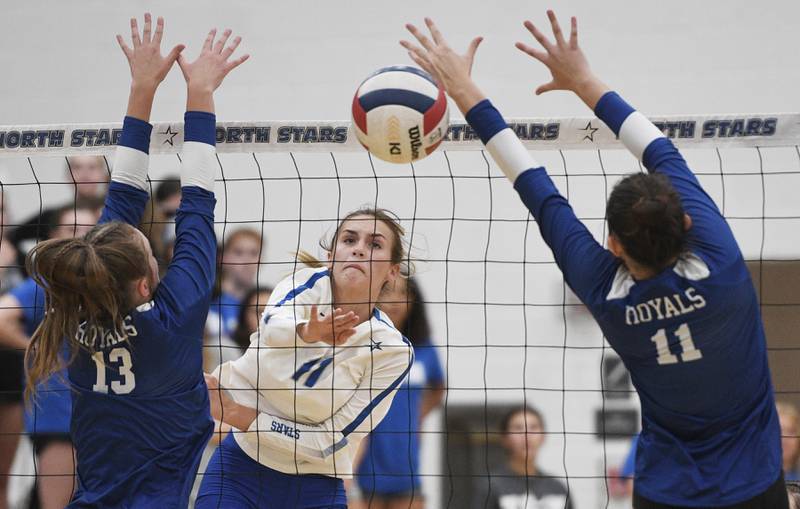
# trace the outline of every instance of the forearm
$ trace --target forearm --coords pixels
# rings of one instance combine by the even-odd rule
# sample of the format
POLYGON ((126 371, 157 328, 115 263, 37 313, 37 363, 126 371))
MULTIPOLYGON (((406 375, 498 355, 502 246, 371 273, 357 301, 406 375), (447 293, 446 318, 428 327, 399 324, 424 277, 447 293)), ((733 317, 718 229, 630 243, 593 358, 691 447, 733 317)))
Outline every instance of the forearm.
POLYGON ((611 91, 611 89, 596 77, 591 75, 575 87, 574 92, 592 111, 594 111, 598 102, 607 92, 611 91))
POLYGON ((187 86, 187 111, 197 111, 211 113, 215 113, 215 109, 213 97, 213 88, 206 86, 197 86, 190 83, 187 86))
POLYGON ((221 416, 222 422, 230 425, 239 430, 248 430, 259 415, 255 409, 239 404, 232 400, 229 401, 223 409, 221 416))
POLYGON ((444 388, 442 385, 425 389, 420 407, 420 421, 423 421, 432 410, 439 406, 444 396, 444 388))
POLYGON ((474 81, 470 79, 449 91, 449 93, 461 112, 465 115, 475 106, 486 98, 485 94, 478 88, 474 81))
POLYGON ((126 115, 130 117, 136 118, 145 122, 149 122, 156 89, 158 85, 157 83, 138 82, 134 81, 131 85, 126 115))

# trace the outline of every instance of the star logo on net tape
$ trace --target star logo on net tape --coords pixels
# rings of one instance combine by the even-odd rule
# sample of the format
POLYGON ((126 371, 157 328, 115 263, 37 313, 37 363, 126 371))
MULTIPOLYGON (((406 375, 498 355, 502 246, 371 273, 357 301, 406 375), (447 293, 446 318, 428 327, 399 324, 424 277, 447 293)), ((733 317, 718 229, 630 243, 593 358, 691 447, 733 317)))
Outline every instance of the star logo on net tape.
POLYGON ((174 146, 174 138, 180 133, 177 131, 173 132, 171 128, 171 125, 168 125, 167 129, 163 132, 159 133, 159 134, 167 136, 167 137, 163 142, 162 144, 169 144, 170 146, 174 146))
POLYGON ((595 133, 600 129, 592 126, 592 122, 590 120, 584 128, 578 130, 586 133, 582 140, 582 141, 589 140, 590 142, 594 142, 594 137, 595 133))

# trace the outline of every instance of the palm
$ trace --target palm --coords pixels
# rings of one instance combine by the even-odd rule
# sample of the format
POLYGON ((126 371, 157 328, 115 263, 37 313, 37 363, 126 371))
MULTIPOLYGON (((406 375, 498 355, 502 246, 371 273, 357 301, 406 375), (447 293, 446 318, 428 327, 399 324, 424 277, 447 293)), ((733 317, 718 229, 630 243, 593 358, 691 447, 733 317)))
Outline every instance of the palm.
POLYGON ((140 37, 136 18, 131 18, 131 41, 132 47, 127 45, 121 35, 117 35, 117 40, 129 63, 132 78, 134 82, 156 86, 163 80, 184 47, 180 45, 175 46, 166 57, 161 54, 161 44, 164 26, 163 18, 159 17, 157 21, 155 31, 152 31, 152 22, 150 13, 145 13, 145 20, 144 29, 140 37))

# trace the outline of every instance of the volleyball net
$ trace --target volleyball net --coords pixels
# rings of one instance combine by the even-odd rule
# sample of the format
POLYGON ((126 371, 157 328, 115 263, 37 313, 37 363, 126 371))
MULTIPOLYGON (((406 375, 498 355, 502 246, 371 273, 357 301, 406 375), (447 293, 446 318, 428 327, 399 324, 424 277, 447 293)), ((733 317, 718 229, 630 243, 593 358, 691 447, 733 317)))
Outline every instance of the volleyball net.
MULTIPOLYGON (((536 460, 542 471, 567 485, 575 507, 625 507, 618 472, 639 425, 639 404, 624 367, 605 341, 598 327, 566 285, 530 214, 468 124, 455 121, 437 152, 412 165, 393 165, 370 157, 357 141, 347 122, 220 122, 217 128, 216 230, 222 250, 232 233, 246 227, 264 238, 256 273, 259 284, 273 285, 296 268, 295 253, 302 249, 321 256, 318 239, 330 235, 341 217, 363 205, 387 208, 400 217, 432 327, 432 341, 445 373, 446 397, 422 427, 420 476, 429 507, 470 507, 474 478, 490 476, 504 459, 499 419, 510 408, 525 404, 538 408, 544 419, 545 440, 536 460)), ((800 381, 795 377, 800 356, 793 340, 800 325, 800 149, 800 114, 654 117, 653 122, 676 143, 701 183, 728 220, 752 271, 764 313, 772 373, 779 399, 800 402, 800 381)), ((76 202, 76 184, 68 157, 101 154, 107 171, 122 124, 78 125, 0 127, 0 187, 3 197, 2 241, 6 244, 17 225, 45 210, 76 202)), ((543 165, 591 232, 605 245, 605 203, 611 190, 620 177, 643 169, 599 119, 510 119, 509 125, 543 165)), ((155 123, 150 148, 150 180, 154 189, 177 173, 183 136, 183 123, 155 123)), ((19 453, 11 484, 29 483, 33 472, 21 456, 34 454, 28 449, 19 453)), ((237 357, 235 347, 220 341, 206 341, 211 358, 237 357)), ((6 275, 22 267, 7 257, 1 268, 6 275)), ((149 219, 169 231, 170 217, 149 219)))

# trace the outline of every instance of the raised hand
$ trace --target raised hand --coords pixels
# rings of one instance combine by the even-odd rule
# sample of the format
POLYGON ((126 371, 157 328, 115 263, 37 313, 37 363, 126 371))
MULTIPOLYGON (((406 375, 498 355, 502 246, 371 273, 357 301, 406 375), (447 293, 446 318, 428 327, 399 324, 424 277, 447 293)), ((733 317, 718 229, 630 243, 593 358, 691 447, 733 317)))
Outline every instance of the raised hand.
POLYGON ((352 311, 346 313, 340 308, 335 309, 332 313, 320 320, 316 304, 311 306, 310 320, 305 324, 298 327, 298 333, 303 340, 310 343, 320 341, 332 345, 339 345, 343 344, 352 336, 356 333, 355 327, 358 323, 359 317, 352 311))
POLYGON ((140 37, 138 26, 136 18, 131 18, 130 22, 131 30, 131 41, 132 47, 128 46, 122 36, 118 34, 116 38, 129 63, 133 86, 137 86, 155 90, 165 77, 185 46, 181 44, 177 45, 165 56, 161 56, 161 44, 164 28, 164 21, 162 17, 157 17, 155 32, 152 32, 152 21, 150 12, 144 14, 144 30, 140 37))
POLYGON ((220 38, 215 42, 217 30, 213 28, 209 33, 204 43, 200 54, 195 61, 190 63, 183 55, 179 55, 178 62, 189 88, 211 92, 217 89, 229 72, 244 62, 249 58, 249 53, 232 60, 229 60, 241 41, 241 37, 235 37, 230 45, 225 46, 232 32, 230 29, 225 30, 220 38))
POLYGON ((455 100, 461 110, 466 113, 471 107, 483 98, 483 94, 478 90, 471 77, 471 72, 474 61, 475 54, 483 38, 479 37, 474 38, 464 54, 459 54, 450 48, 435 23, 429 18, 425 18, 425 22, 431 34, 430 38, 412 24, 407 24, 405 28, 414 36, 421 46, 416 45, 406 40, 399 41, 401 45, 407 50, 412 60, 433 76, 435 80, 441 84, 449 95, 455 100))
POLYGON ((555 42, 550 41, 531 21, 525 21, 524 25, 545 50, 538 49, 527 45, 521 42, 516 42, 516 47, 520 50, 543 63, 550 70, 552 77, 551 81, 538 87, 535 91, 537 95, 554 90, 567 90, 576 93, 592 108, 608 88, 592 73, 587 60, 578 44, 578 38, 577 19, 572 16, 569 40, 566 40, 559 23, 553 11, 548 9, 547 13, 555 42))

